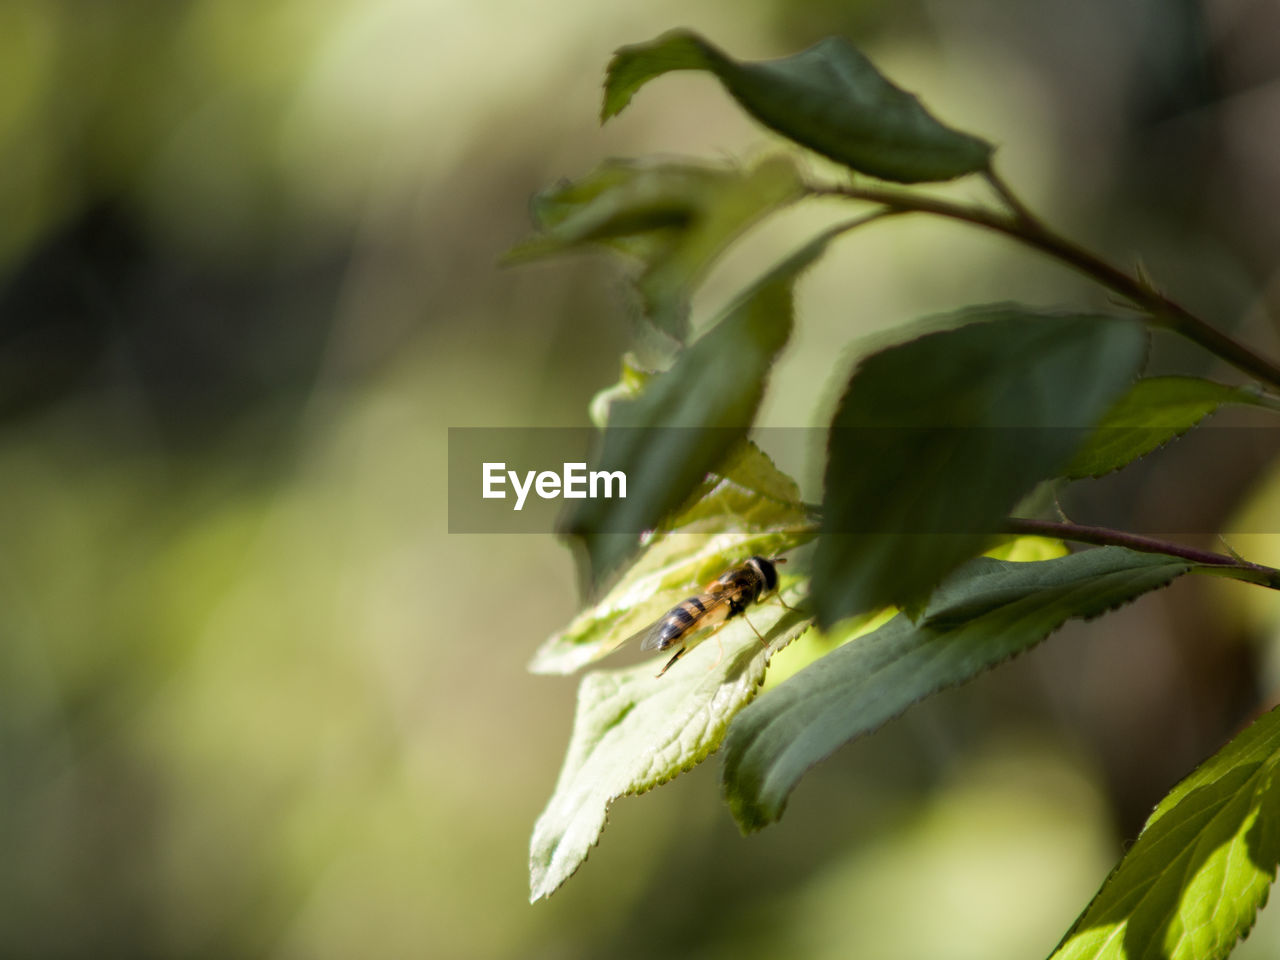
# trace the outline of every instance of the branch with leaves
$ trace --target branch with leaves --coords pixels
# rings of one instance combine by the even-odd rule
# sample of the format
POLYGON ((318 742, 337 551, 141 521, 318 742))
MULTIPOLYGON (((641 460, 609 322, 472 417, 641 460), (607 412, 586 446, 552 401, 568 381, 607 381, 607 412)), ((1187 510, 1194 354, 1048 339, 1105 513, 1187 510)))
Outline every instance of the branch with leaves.
MULTIPOLYGON (((672 70, 709 71, 748 114, 783 137, 848 168, 845 182, 813 182, 785 155, 744 168, 695 162, 616 161, 538 196, 532 206, 538 233, 511 253, 515 260, 598 246, 632 261, 646 319, 672 348, 650 371, 626 361, 621 381, 591 405, 602 432, 597 466, 632 478, 627 500, 579 501, 565 518, 565 532, 582 548, 590 581, 609 587, 538 651, 530 669, 559 674, 587 666, 735 564, 808 546, 784 571, 778 603, 753 607, 751 624, 737 618, 660 678, 651 664, 586 674, 564 768, 531 842, 532 899, 548 896, 582 865, 615 799, 654 787, 722 750, 724 797, 744 833, 778 820, 795 785, 814 764, 937 691, 959 684, 1034 646, 1067 621, 1096 617, 1185 575, 1206 573, 1277 589, 1280 572, 1249 561, 1128 533, 1017 513, 1035 489, 1117 471, 1191 429, 1225 404, 1279 410, 1280 367, 1173 301, 1144 276, 1130 274, 1048 228, 994 171, 990 143, 941 123, 843 40, 830 39, 789 58, 759 63, 738 62, 696 34, 680 30, 617 52, 607 71, 602 120, 617 115, 646 83, 672 70), (772 365, 792 334, 794 282, 843 232, 906 213, 939 216, 998 232, 1092 278, 1129 302, 1130 313, 1053 312, 1012 303, 966 307, 906 329, 897 342, 863 356, 841 396, 828 431, 822 504, 802 503, 798 487, 748 439, 772 365), (821 234, 761 277, 690 341, 689 298, 711 264, 741 233, 774 210, 809 197, 838 197, 872 209, 821 234), (1170 330, 1248 375, 1250 382, 1230 386, 1190 376, 1143 377, 1149 336, 1170 330), (758 697, 773 655, 806 630, 822 637, 825 655, 758 697), (982 176, 995 192, 996 207, 960 205, 902 185, 982 176), (1095 546, 1068 554, 1063 540, 1095 546)), ((1275 795, 1280 754, 1280 711, 1264 715, 1172 790, 1053 956, 1058 957, 1223 957, 1250 926, 1280 863, 1280 810, 1275 795)))

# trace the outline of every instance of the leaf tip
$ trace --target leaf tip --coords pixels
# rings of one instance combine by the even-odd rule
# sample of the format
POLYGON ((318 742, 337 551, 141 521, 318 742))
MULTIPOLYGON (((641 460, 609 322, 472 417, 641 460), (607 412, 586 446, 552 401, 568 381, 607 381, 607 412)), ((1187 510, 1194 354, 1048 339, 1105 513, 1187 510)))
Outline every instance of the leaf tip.
POLYGON ((743 801, 735 802, 730 799, 729 804, 731 814, 742 836, 747 837, 759 832, 779 819, 782 812, 780 808, 774 815, 767 815, 758 805, 743 801))
POLYGON ((672 70, 696 69, 705 68, 707 59, 712 56, 713 48, 701 37, 691 30, 679 28, 664 33, 651 41, 618 47, 606 67, 600 122, 604 123, 625 109, 637 91, 650 80, 672 70))

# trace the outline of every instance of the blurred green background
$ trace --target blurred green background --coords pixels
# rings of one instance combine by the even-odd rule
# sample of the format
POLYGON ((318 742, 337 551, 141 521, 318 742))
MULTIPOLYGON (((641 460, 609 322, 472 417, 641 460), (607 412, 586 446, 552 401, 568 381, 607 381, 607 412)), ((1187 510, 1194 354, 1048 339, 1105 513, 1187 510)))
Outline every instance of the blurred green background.
MULTIPOLYGON (((1035 4, 1006 0, 832 0, 622 4, 417 0, 180 0, 102 3, 5 0, 0 26, 0 956, 573 958, 586 957, 1039 957, 1049 952, 1160 795, 1258 709, 1276 683, 1275 608, 1253 588, 1191 579, 1094 624, 1069 628, 1032 655, 927 704, 813 771, 778 826, 744 841, 719 801, 714 761, 643 799, 620 801, 592 859, 549 903, 527 905, 527 836, 554 783, 571 724, 576 679, 528 676, 524 662, 576 607, 570 554, 549 536, 448 536, 444 482, 448 426, 585 425, 588 397, 613 380, 631 329, 623 274, 591 257, 506 271, 494 263, 525 232, 528 195, 611 154, 749 155, 771 144, 705 76, 665 77, 604 130, 595 124, 603 66, 614 47, 689 25, 743 58, 778 57, 832 33, 846 33, 944 119, 997 142, 1001 169, 1050 220, 1130 265, 1134 256, 1178 298, 1275 355, 1280 284, 1280 7, 1246 0, 1112 0, 1035 4)), ((849 237, 800 285, 798 333, 771 386, 762 421, 785 426, 819 424, 850 364, 849 338, 964 303, 1002 299, 1106 305, 1106 296, 1056 267, 965 227, 904 218, 849 237)), ((1195 505, 1205 529, 1280 530, 1280 484, 1267 477, 1267 449, 1207 462, 1183 443, 1138 469, 1127 503, 1147 527, 1170 505, 1195 505)), ((840 210, 815 206, 789 212, 756 232, 710 276, 695 308, 703 315, 840 210)), ((1177 344, 1156 342, 1151 364, 1228 376, 1177 344)), ((1280 953, 1280 915, 1266 918, 1239 956, 1280 953)), ((1231 542, 1257 560, 1280 560, 1272 537, 1231 542)))

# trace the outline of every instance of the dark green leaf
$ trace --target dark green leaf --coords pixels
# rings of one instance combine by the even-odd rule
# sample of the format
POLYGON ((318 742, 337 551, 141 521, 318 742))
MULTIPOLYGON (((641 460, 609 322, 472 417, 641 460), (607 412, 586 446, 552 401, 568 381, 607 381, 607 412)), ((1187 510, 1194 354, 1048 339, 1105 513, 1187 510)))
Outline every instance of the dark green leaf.
POLYGON ((784 158, 772 157, 750 169, 683 162, 643 163, 619 160, 607 161, 582 180, 554 187, 534 198, 533 217, 541 233, 512 250, 509 259, 519 260, 548 255, 588 245, 604 245, 638 259, 644 265, 636 281, 646 315, 661 329, 682 341, 687 335, 689 299, 694 286, 731 241, 760 217, 801 196, 800 182, 794 166, 784 158))
POLYGON ((1227 956, 1239 938, 1251 929, 1258 909, 1265 903, 1280 857, 1280 707, 1263 716, 1177 786, 1160 803, 1135 843, 1053 955, 1053 960, 1135 960, 1158 957, 1164 960, 1218 960, 1227 956))
MULTIPOLYGON (((620 796, 645 792, 699 763, 716 750, 732 717, 756 694, 770 657, 806 628, 808 619, 773 602, 751 610, 751 625, 741 619, 733 620, 718 635, 719 644, 709 642, 693 650, 661 678, 653 675, 667 656, 623 670, 591 673, 583 678, 568 752, 552 798, 535 825, 530 848, 531 901, 551 895, 582 864, 603 830, 609 806, 620 796), (763 635, 768 645, 762 647, 751 626, 763 635)), ((794 593, 785 593, 792 604, 801 598, 794 593)))
POLYGON ((1010 304, 965 310, 966 325, 925 336, 867 357, 855 371, 833 421, 825 479, 823 533, 813 565, 814 607, 821 625, 882 606, 917 604, 948 571, 984 550, 1013 506, 1039 482, 1060 472, 1088 431, 1131 383, 1145 354, 1145 334, 1136 321, 1098 316, 1046 314, 1010 304))
POLYGON ((917 98, 887 81, 863 54, 842 38, 828 38, 809 49, 789 57, 765 62, 737 62, 695 33, 677 29, 647 43, 619 48, 608 68, 601 120, 606 120, 623 110, 638 89, 655 77, 674 70, 706 70, 715 75, 740 105, 760 122, 793 141, 863 173, 898 182, 940 181, 988 169, 992 147, 986 141, 943 125, 924 109, 917 98))
POLYGON ((792 288, 797 275, 821 254, 828 242, 847 227, 828 230, 768 273, 706 334, 683 351, 670 369, 653 377, 638 398, 614 402, 595 469, 626 473, 627 498, 579 500, 566 515, 565 532, 577 537, 586 550, 592 583, 601 583, 638 544, 638 532, 657 528, 688 500, 745 437, 755 417, 769 369, 788 338, 792 324, 792 288))
MULTIPOLYGON (((807 632, 771 662, 763 689, 768 690, 780 685, 798 672, 838 647, 878 628, 900 612, 897 608, 889 607, 878 611, 872 611, 843 621, 830 633, 814 629, 807 632)), ((1013 536, 983 555, 1004 561, 1030 562, 1062 557, 1070 552, 1062 541, 1032 536, 1013 536)))
POLYGON ((1186 432, 1225 404, 1262 405, 1258 393, 1248 388, 1233 387, 1193 377, 1168 376, 1140 379, 1106 415, 1066 469, 1064 475, 1071 479, 1100 476, 1123 467, 1186 432))
POLYGON ((872 633, 847 643, 764 695, 735 719, 726 742, 723 788, 732 811, 743 831, 757 830, 780 817, 789 794, 806 771, 847 741, 873 730, 925 696, 960 683, 1041 641, 1068 619, 1095 616, 1171 581, 1194 566, 1185 560, 1108 547, 1049 560, 1020 563, 978 558, 961 567, 935 592, 918 623, 901 614, 872 633))

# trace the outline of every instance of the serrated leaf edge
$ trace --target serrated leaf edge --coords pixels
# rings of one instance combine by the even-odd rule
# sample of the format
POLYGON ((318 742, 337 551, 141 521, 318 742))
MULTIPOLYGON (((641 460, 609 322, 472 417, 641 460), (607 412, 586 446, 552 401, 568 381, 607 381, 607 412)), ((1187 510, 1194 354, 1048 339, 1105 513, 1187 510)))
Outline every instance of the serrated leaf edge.
MULTIPOLYGON (((1017 651, 954 683, 947 684, 913 699, 900 710, 873 727, 863 731, 844 741, 831 752, 806 766, 780 804, 775 815, 756 818, 750 823, 745 823, 738 815, 739 805, 734 803, 722 774, 721 796, 729 807, 736 823, 744 835, 758 832, 780 820, 784 813, 794 790, 810 771, 833 756, 839 750, 880 730, 887 724, 926 699, 947 690, 958 688, 999 667, 1027 653, 1047 640, 1073 619, 1088 622, 1135 602, 1147 594, 1166 587, 1179 577, 1198 569, 1199 565, 1187 562, 1183 570, 1171 573, 1167 579, 1143 593, 1108 606, 1098 612, 1081 617, 1068 617, 1044 634, 1041 638, 1017 651)), ((817 660, 815 664, 841 648, 836 648, 817 660)), ((850 642, 856 643, 861 637, 850 642)))
MULTIPOLYGON (((578 863, 552 890, 530 898, 531 904, 543 899, 548 899, 578 873, 589 858, 591 852, 599 845, 605 829, 608 825, 613 804, 623 798, 643 795, 673 780, 682 774, 690 771, 714 755, 722 746, 732 720, 725 724, 725 731, 714 746, 709 746, 689 761, 682 764, 672 773, 638 789, 629 789, 606 800, 604 806, 604 817, 601 828, 578 863)), ((766 653, 764 669, 748 695, 735 711, 734 716, 754 700, 763 684, 769 663, 776 654, 800 637, 812 627, 813 621, 809 619, 798 625, 794 631, 774 642, 766 653)))

